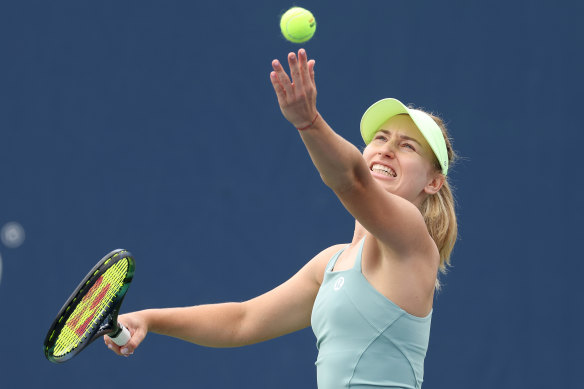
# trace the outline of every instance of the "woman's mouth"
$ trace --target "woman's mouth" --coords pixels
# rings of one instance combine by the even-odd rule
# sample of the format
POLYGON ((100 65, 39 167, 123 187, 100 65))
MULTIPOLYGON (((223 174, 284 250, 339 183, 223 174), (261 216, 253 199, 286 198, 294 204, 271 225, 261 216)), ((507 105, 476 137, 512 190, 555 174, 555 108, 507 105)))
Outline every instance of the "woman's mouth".
POLYGON ((376 163, 372 165, 371 170, 373 172, 384 175, 390 177, 396 177, 397 175, 395 171, 391 168, 387 166, 380 164, 376 163))

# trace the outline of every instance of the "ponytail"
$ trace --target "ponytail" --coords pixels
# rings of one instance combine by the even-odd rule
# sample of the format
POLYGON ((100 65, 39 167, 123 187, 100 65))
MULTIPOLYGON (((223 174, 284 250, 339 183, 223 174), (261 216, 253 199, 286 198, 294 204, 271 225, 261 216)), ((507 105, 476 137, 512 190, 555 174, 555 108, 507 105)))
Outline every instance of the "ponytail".
MULTIPOLYGON (((440 273, 445 274, 450 263, 450 256, 457 238, 458 229, 454 197, 447 177, 445 177, 445 181, 442 187, 436 194, 430 195, 425 199, 420 208, 430 235, 435 242, 438 248, 440 256, 440 260, 439 269, 440 273)), ((442 130, 446 143, 449 161, 449 166, 451 166, 456 156, 452 148, 445 125, 438 116, 430 115, 442 130)), ((440 282, 438 277, 436 283, 436 289, 440 289, 440 282)), ((437 170, 442 170, 437 161, 437 170)))

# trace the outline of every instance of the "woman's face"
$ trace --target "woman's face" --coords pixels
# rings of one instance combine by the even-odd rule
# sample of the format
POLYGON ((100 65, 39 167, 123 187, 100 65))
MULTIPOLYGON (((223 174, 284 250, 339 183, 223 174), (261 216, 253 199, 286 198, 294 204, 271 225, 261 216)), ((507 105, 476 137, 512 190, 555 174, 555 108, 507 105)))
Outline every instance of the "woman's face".
POLYGON ((363 155, 373 177, 388 191, 406 199, 419 206, 427 195, 437 193, 445 179, 435 167, 436 158, 428 143, 408 115, 397 115, 383 123, 373 139, 365 149, 363 155))

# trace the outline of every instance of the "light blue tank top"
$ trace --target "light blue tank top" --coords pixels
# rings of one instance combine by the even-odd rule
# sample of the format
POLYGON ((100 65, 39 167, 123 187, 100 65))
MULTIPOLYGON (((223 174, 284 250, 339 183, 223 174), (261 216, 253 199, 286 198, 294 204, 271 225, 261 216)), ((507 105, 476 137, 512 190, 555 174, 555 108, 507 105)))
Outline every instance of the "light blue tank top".
POLYGON ((317 339, 318 357, 316 362, 318 389, 410 388, 420 389, 423 381, 424 361, 428 345, 432 312, 423 318, 409 314, 380 293, 364 277, 361 270, 361 261, 364 239, 362 239, 353 268, 342 271, 332 271, 337 260, 344 248, 333 256, 326 267, 324 278, 313 307, 311 321, 312 327, 317 339))

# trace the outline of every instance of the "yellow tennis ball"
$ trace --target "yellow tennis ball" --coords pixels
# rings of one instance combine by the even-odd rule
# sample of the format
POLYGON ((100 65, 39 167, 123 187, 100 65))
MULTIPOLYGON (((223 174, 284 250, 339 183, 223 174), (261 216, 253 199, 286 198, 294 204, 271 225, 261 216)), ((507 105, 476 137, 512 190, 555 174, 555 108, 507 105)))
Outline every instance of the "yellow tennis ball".
POLYGON ((312 38, 316 29, 316 22, 312 13, 304 8, 298 7, 292 7, 282 15, 280 23, 281 32, 286 39, 294 43, 300 43, 305 42, 312 38))

